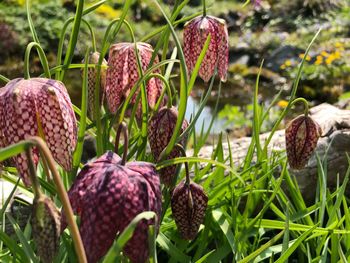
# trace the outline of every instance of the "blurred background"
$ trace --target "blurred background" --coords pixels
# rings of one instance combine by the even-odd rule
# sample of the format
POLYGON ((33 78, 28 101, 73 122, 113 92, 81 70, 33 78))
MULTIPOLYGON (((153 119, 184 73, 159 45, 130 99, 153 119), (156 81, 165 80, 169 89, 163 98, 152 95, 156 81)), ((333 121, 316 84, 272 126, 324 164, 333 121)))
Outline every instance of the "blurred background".
MULTIPOLYGON (((207 0, 208 14, 225 19, 228 26, 230 42, 230 61, 228 81, 223 84, 218 107, 215 113, 214 109, 218 94, 216 82, 207 106, 203 112, 197 128, 201 128, 203 121, 205 129, 209 122, 204 120, 216 115, 212 133, 226 132, 235 137, 247 136, 251 135, 252 101, 252 93, 261 61, 264 59, 260 88, 260 103, 266 107, 281 89, 282 94, 277 103, 272 109, 268 121, 264 122, 263 131, 268 131, 287 103, 289 91, 297 72, 299 63, 303 57, 305 49, 319 28, 323 29, 307 57, 297 95, 307 98, 313 106, 326 101, 346 109, 350 95, 350 7, 349 0, 259 0, 245 5, 245 0, 233 0, 221 1, 207 0)), ((0 0, 0 73, 11 79, 23 76, 23 59, 26 46, 32 39, 26 16, 25 0, 0 0)), ((32 0, 31 14, 41 43, 48 57, 50 66, 55 66, 58 41, 64 22, 73 15, 76 7, 74 0, 40 0, 32 0)), ((166 23, 150 0, 135 0, 127 18, 134 30, 137 41, 166 23)), ((85 17, 93 26, 96 36, 98 51, 106 28, 110 21, 120 16, 124 1, 108 1, 91 14, 85 17)), ((81 81, 79 70, 70 70, 65 81, 73 101, 76 105, 80 104, 81 81)), ((80 63, 87 48, 91 42, 88 30, 83 24, 73 62, 80 63)), ((189 100, 187 119, 196 108, 197 102, 209 86, 199 78, 189 100)), ((183 17, 202 10, 201 0, 191 0, 179 17, 183 17)), ((31 66, 31 75, 35 76, 41 73, 40 61, 33 52, 31 66)), ((122 30, 116 41, 131 41, 128 33, 122 30)), ((166 10, 170 11, 174 0, 162 0, 162 4, 166 10)), ((183 23, 175 27, 181 40, 183 23)), ((151 45, 157 43, 157 36, 150 40, 151 45)), ((85 1, 87 7, 98 1, 85 1)), ((174 78, 171 85, 177 86, 178 79, 174 78)), ((67 38, 64 45, 68 44, 67 38)))

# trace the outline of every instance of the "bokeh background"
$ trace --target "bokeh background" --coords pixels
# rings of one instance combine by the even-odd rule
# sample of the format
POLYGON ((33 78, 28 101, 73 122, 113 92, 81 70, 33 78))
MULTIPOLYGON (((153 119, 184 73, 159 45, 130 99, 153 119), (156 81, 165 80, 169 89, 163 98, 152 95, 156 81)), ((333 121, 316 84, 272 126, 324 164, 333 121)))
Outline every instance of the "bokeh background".
MULTIPOLYGON (((260 100, 261 104, 268 104, 276 93, 283 89, 282 95, 277 104, 271 111, 268 121, 264 122, 263 131, 268 131, 280 112, 286 105, 287 96, 297 71, 297 67, 309 42, 320 27, 324 28, 307 56, 298 95, 307 98, 313 106, 323 102, 335 103, 342 107, 348 107, 350 95, 350 6, 348 0, 264 0, 248 3, 243 0, 233 0, 221 1, 207 0, 208 14, 220 17, 226 20, 228 26, 230 42, 230 61, 228 81, 222 86, 219 105, 215 113, 214 108, 218 93, 217 88, 213 89, 212 95, 198 123, 199 128, 203 121, 214 115, 219 117, 214 122, 213 133, 224 131, 236 137, 251 135, 252 101, 252 92, 261 61, 265 59, 261 75, 260 100)), ((26 44, 32 41, 27 19, 24 0, 0 0, 0 73, 9 78, 23 77, 23 60, 26 44)), ((74 15, 75 5, 74 0, 40 0, 31 0, 31 14, 41 43, 47 55, 51 66, 55 65, 58 41, 65 20, 74 15)), ((133 1, 132 9, 127 18, 134 30, 138 40, 166 23, 150 0, 133 1)), ((120 15, 123 4, 123 0, 108 1, 91 14, 84 18, 94 26, 98 50, 105 30, 110 21, 120 15)), ((79 70, 71 70, 65 79, 74 104, 79 105, 81 80, 79 70)), ((73 62, 79 63, 91 41, 88 30, 83 24, 73 62)), ((191 96, 187 114, 188 119, 198 100, 209 85, 198 79, 191 96)), ((191 0, 182 13, 181 17, 202 11, 201 0, 191 0)), ((33 52, 31 63, 31 76, 39 75, 42 71, 39 60, 33 52)), ((115 41, 131 41, 128 33, 122 30, 115 41)), ((170 10, 173 0, 162 0, 162 4, 166 10, 170 10)), ((179 24, 176 28, 181 39, 183 24, 179 24)), ((172 79, 172 85, 177 86, 177 77, 172 79)), ((98 1, 86 1, 87 6, 98 1)), ((155 37, 150 43, 156 43, 155 37)), ((64 43, 68 45, 68 38, 64 43)))

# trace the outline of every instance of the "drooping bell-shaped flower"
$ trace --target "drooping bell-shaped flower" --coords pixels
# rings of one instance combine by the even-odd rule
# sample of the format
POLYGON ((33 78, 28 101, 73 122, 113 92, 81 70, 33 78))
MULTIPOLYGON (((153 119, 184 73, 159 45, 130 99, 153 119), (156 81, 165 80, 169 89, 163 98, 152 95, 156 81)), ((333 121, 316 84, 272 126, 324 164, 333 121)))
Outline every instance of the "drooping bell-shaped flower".
MULTIPOLYGON (((93 120, 95 120, 94 116, 95 100, 95 88, 97 72, 97 68, 88 68, 88 116, 93 120)), ((100 103, 103 101, 104 89, 105 91, 106 73, 107 62, 104 58, 101 66, 102 66, 100 76, 100 95, 99 97, 100 103)), ((97 64, 100 57, 100 53, 98 52, 94 52, 90 54, 89 59, 89 64, 97 64)), ((84 64, 84 59, 83 62, 84 64)))
MULTIPOLYGON (((162 152, 167 146, 174 132, 175 127, 178 116, 178 110, 174 107, 168 108, 163 106, 151 119, 148 126, 148 136, 152 154, 153 154, 155 160, 158 160, 162 152)), ((170 186, 173 182, 176 170, 177 165, 172 165, 161 169, 159 172, 161 176, 161 180, 166 186, 170 186)), ((167 158, 168 159, 172 159, 181 156, 181 154, 178 148, 174 147, 167 158)), ((188 122, 184 119, 180 133, 182 133, 188 126, 188 122)), ((185 146, 187 138, 184 137, 179 143, 183 146, 185 146)))
MULTIPOLYGON (((144 211, 154 211, 159 219, 161 212, 161 194, 159 177, 153 164, 144 162, 132 162, 123 164, 121 158, 116 154, 112 152, 107 152, 95 161, 84 166, 68 193, 71 204, 74 212, 80 216, 80 231, 89 263, 94 263, 104 256, 112 245, 116 237, 117 233, 121 233, 136 215, 144 211)), ((148 245, 148 225, 154 224, 154 220, 144 221, 139 223, 131 239, 128 241, 123 250, 125 254, 130 258, 131 262, 146 262, 149 256, 148 245)))
MULTIPOLYGON (((7 83, 5 87, 0 90, 0 134, 2 134, 3 146, 8 146, 33 136, 40 136, 45 140, 54 158, 64 169, 69 170, 72 168, 72 156, 77 140, 77 131, 76 120, 70 99, 66 89, 63 83, 52 79, 40 78, 25 79, 17 78, 7 83)), ((21 177, 26 185, 30 185, 28 173, 28 167, 26 155, 23 153, 14 158, 18 170, 21 177)), ((36 149, 32 151, 34 163, 38 164, 38 153, 36 149)))
POLYGON ((287 156, 289 164, 292 169, 302 169, 307 163, 314 151, 317 145, 318 140, 322 132, 319 124, 310 117, 309 116, 301 115, 292 120, 287 126, 285 133, 286 146, 287 156))
POLYGON ((188 72, 191 73, 203 48, 205 42, 209 34, 211 35, 210 43, 208 49, 200 67, 199 75, 206 83, 213 75, 217 66, 219 76, 222 81, 226 81, 227 76, 229 48, 228 41, 228 33, 225 20, 206 15, 207 16, 199 16, 186 23, 184 27, 184 53, 188 72))
POLYGON ((174 219, 178 229, 183 239, 191 240, 195 238, 197 234, 200 225, 203 221, 204 218, 208 200, 208 198, 206 194, 201 186, 192 182, 188 184, 184 181, 183 181, 173 190, 171 198, 171 206, 174 219))
POLYGON ((33 202, 32 214, 31 219, 32 230, 32 234, 36 244, 37 249, 37 253, 43 263, 51 263, 58 251, 59 246, 59 242, 61 223, 61 217, 60 213, 55 205, 51 200, 51 199, 43 195, 35 198, 33 202))
MULTIPOLYGON (((138 80, 139 76, 134 43, 118 43, 111 46, 109 53, 108 65, 106 83, 106 97, 109 110, 114 114, 118 108, 127 97, 129 94, 132 88, 138 80)), ((151 78, 148 82, 146 88, 148 104, 151 109, 155 105, 160 95, 162 88, 162 82, 157 78, 151 78)), ((139 42, 137 45, 138 51, 143 72, 148 68, 153 52, 152 46, 146 43, 139 42)), ((138 92, 136 92, 132 98, 130 103, 134 104, 136 100, 138 92)), ((155 57, 154 64, 158 63, 158 56, 155 57)), ((158 69, 153 73, 160 73, 158 69)))

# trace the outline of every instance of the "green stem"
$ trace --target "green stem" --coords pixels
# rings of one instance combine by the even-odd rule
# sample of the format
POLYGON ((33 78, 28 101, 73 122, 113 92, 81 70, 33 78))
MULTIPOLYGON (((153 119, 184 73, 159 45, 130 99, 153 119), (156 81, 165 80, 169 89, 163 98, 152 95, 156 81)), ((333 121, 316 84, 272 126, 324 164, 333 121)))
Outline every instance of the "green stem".
MULTIPOLYGON (((67 29, 70 23, 71 23, 74 21, 74 17, 72 17, 68 19, 64 23, 61 31, 60 40, 58 43, 57 55, 56 62, 56 66, 61 65, 62 61, 62 57, 63 49, 64 38, 67 32, 67 29)), ((91 38, 91 42, 94 53, 96 50, 96 44, 95 35, 93 30, 90 24, 84 19, 80 20, 87 26, 90 32, 91 38)), ((56 71, 56 78, 58 81, 59 77, 60 71, 56 71)), ((64 68, 63 66, 59 69, 63 69, 64 68)))
POLYGON ((203 17, 207 16, 206 15, 206 0, 202 0, 203 8, 203 17))
POLYGON ((39 55, 39 58, 41 62, 42 66, 44 70, 45 75, 47 78, 51 78, 51 75, 47 59, 43 50, 40 45, 36 42, 32 42, 28 44, 28 45, 25 52, 24 65, 24 71, 25 79, 29 79, 30 77, 29 63, 31 50, 34 46, 35 47, 39 55))
POLYGON ((70 40, 68 46, 67 52, 64 61, 64 66, 60 76, 60 80, 63 80, 65 72, 68 66, 71 62, 74 54, 74 50, 76 46, 77 41, 79 32, 80 30, 80 26, 82 19, 84 3, 84 0, 78 0, 78 3, 75 16, 74 15, 74 19, 72 31, 70 36, 70 40))
POLYGON ((304 104, 304 114, 307 118, 309 112, 309 108, 308 101, 306 99, 302 98, 298 98, 294 100, 289 104, 292 106, 297 103, 300 102, 304 104))
POLYGON ((114 152, 117 153, 118 153, 119 143, 121 132, 123 132, 124 142, 124 148, 122 160, 121 165, 123 165, 126 163, 128 148, 128 128, 124 122, 120 123, 122 124, 119 124, 115 141, 115 147, 114 152))
POLYGON ((0 74, 0 80, 1 80, 6 83, 7 83, 11 80, 6 77, 0 74))
POLYGON ((40 189, 40 185, 37 178, 36 174, 36 170, 32 156, 31 149, 32 148, 28 148, 25 150, 26 156, 28 161, 29 171, 30 180, 32 184, 32 189, 33 187, 35 197, 39 198, 42 194, 41 190, 40 189))
POLYGON ((158 109, 162 101, 165 94, 166 92, 168 96, 167 107, 167 108, 171 108, 173 104, 172 103, 172 94, 170 86, 168 82, 165 77, 160 74, 156 73, 149 75, 146 80, 147 81, 151 78, 157 78, 161 80, 164 83, 165 87, 163 88, 158 100, 154 108, 155 113, 158 109))
MULTIPOLYGON (((184 162, 185 167, 186 179, 185 184, 188 185, 190 184, 190 180, 189 169, 188 162, 184 162)), ((182 156, 183 157, 187 157, 186 152, 184 148, 181 144, 176 144, 175 147, 176 148, 179 150, 182 156)))
MULTIPOLYGON (((126 1, 124 8, 123 13, 121 17, 112 21, 108 26, 105 33, 102 43, 102 48, 100 56, 97 65, 96 64, 97 69, 96 80, 94 92, 94 99, 95 97, 94 106, 94 115, 95 117, 97 134, 102 134, 102 125, 100 111, 101 106, 100 103, 100 87, 101 67, 104 57, 106 54, 110 45, 111 39, 114 39, 116 35, 119 31, 124 22, 128 28, 131 28, 129 24, 124 19, 132 1, 126 1), (119 22, 116 27, 111 38, 110 35, 109 37, 112 27, 116 22, 119 22)), ((102 155, 103 149, 103 145, 104 145, 102 136, 96 136, 97 156, 102 155)))
POLYGON ((323 28, 320 28, 315 35, 308 46, 304 55, 303 59, 300 64, 299 67, 298 71, 297 76, 293 84, 292 90, 291 92, 290 101, 286 108, 284 109, 279 118, 275 123, 275 124, 270 133, 269 136, 265 142, 264 148, 263 151, 265 153, 267 152, 267 148, 272 139, 273 136, 275 132, 286 115, 289 111, 291 107, 291 101, 293 101, 296 95, 297 90, 301 76, 302 71, 305 60, 307 56, 312 45, 315 41, 322 29, 323 28))
POLYGON ((154 0, 154 2, 163 15, 169 27, 179 53, 178 53, 180 61, 180 90, 179 101, 178 116, 175 126, 173 135, 172 135, 168 144, 165 150, 165 154, 167 157, 179 139, 179 135, 182 125, 184 119, 187 106, 188 80, 187 75, 188 73, 184 55, 181 44, 172 24, 172 23, 158 2, 158 1, 154 0))
POLYGON ((78 259, 80 263, 87 263, 87 260, 84 248, 78 227, 74 219, 73 211, 69 200, 68 195, 65 189, 60 176, 55 166, 55 162, 50 151, 44 141, 39 137, 32 137, 25 142, 29 143, 28 142, 32 145, 37 147, 42 155, 42 157, 46 159, 48 165, 53 177, 54 182, 56 186, 58 195, 59 195, 61 202, 63 206, 64 213, 65 213, 70 230, 72 236, 78 259))

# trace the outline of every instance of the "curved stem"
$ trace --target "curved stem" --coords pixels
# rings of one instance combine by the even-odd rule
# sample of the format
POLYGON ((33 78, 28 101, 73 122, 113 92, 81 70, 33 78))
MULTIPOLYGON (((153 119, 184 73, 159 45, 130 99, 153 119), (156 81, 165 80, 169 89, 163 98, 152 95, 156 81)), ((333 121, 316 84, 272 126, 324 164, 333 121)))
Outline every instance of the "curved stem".
POLYGON ((83 21, 84 23, 88 28, 90 32, 91 40, 91 41, 93 52, 96 52, 97 48, 96 50, 96 42, 95 35, 93 29, 90 24, 89 22, 88 22, 84 19, 82 19, 82 23, 83 21))
MULTIPOLYGON (((291 92, 290 99, 293 100, 296 94, 300 79, 301 79, 301 75, 304 63, 307 56, 312 45, 315 41, 322 29, 322 27, 321 27, 314 36, 310 43, 309 44, 305 52, 304 57, 299 66, 297 76, 293 84, 292 90, 291 92)), ((278 127, 290 109, 290 102, 285 109, 283 111, 278 119, 275 123, 267 139, 266 139, 263 151, 267 153, 267 148, 272 139, 273 136, 278 127)))
POLYGON ((25 150, 25 151, 28 162, 30 180, 32 184, 32 189, 33 187, 35 197, 39 198, 42 194, 41 190, 40 189, 40 185, 37 178, 36 174, 36 170, 32 156, 31 149, 30 147, 25 150))
POLYGON ((297 103, 300 102, 304 104, 304 115, 307 116, 308 116, 309 111, 309 107, 308 102, 306 99, 302 98, 298 98, 296 99, 291 102, 291 106, 292 106, 297 103))
POLYGON ((43 68, 44 70, 45 75, 47 78, 51 78, 51 74, 49 68, 47 59, 43 50, 39 44, 35 42, 32 42, 28 44, 28 45, 25 52, 24 67, 24 71, 25 79, 29 79, 30 77, 29 66, 29 62, 31 50, 34 46, 35 47, 39 55, 40 60, 43 68))
MULTIPOLYGON (((185 168, 186 177, 185 184, 188 185, 190 184, 190 178, 189 171, 188 162, 184 162, 185 168)), ((186 152, 182 145, 180 144, 176 144, 175 147, 176 148, 179 150, 182 156, 183 157, 187 157, 186 152)))
POLYGON ((50 169, 53 177, 54 182, 57 188, 57 192, 59 196, 62 203, 64 212, 66 216, 73 240, 77 255, 77 257, 80 263, 87 263, 87 260, 84 248, 79 231, 78 227, 74 219, 73 211, 69 200, 68 195, 65 189, 60 176, 55 166, 55 162, 50 151, 43 140, 39 137, 32 137, 27 141, 39 149, 41 154, 43 158, 45 158, 50 169))
POLYGON ((114 152, 117 153, 118 153, 119 144, 120 136, 121 132, 123 132, 124 142, 124 148, 122 160, 121 164, 123 165, 126 163, 128 148, 128 129, 125 123, 123 122, 120 124, 119 124, 116 136, 115 143, 115 147, 114 152))
POLYGON ((206 15, 206 0, 202 0, 203 10, 203 17, 207 16, 206 15))
MULTIPOLYGON (((103 59, 107 52, 110 45, 111 39, 114 39, 116 35, 119 31, 123 22, 126 25, 128 29, 132 29, 131 28, 130 24, 124 19, 127 11, 130 5, 130 1, 125 4, 123 13, 122 17, 114 20, 109 24, 106 30, 102 43, 102 48, 98 62, 96 65, 97 69, 96 77, 96 81, 94 91, 94 99, 95 97, 94 106, 94 115, 95 117, 97 134, 102 134, 102 124, 100 116, 100 107, 101 109, 100 100, 100 87, 101 67, 103 59), (110 38, 110 35, 113 25, 118 22, 119 22, 113 33, 110 38)), ((100 136, 96 136, 97 156, 101 155, 103 151, 103 138, 100 136)))
POLYGON ((171 108, 172 106, 172 94, 170 86, 166 78, 160 74, 158 73, 153 73, 148 76, 146 80, 147 82, 150 78, 154 77, 159 79, 164 83, 165 87, 162 91, 156 104, 154 108, 154 111, 157 111, 161 103, 166 92, 168 96, 167 107, 167 108, 171 108))
POLYGON ((60 80, 63 80, 65 72, 68 66, 72 61, 72 59, 74 54, 74 50, 78 39, 78 35, 80 30, 80 26, 82 19, 84 3, 86 1, 82 0, 78 0, 76 11, 74 18, 73 27, 70 36, 70 38, 67 50, 64 61, 64 66, 62 71, 60 75, 60 80))

